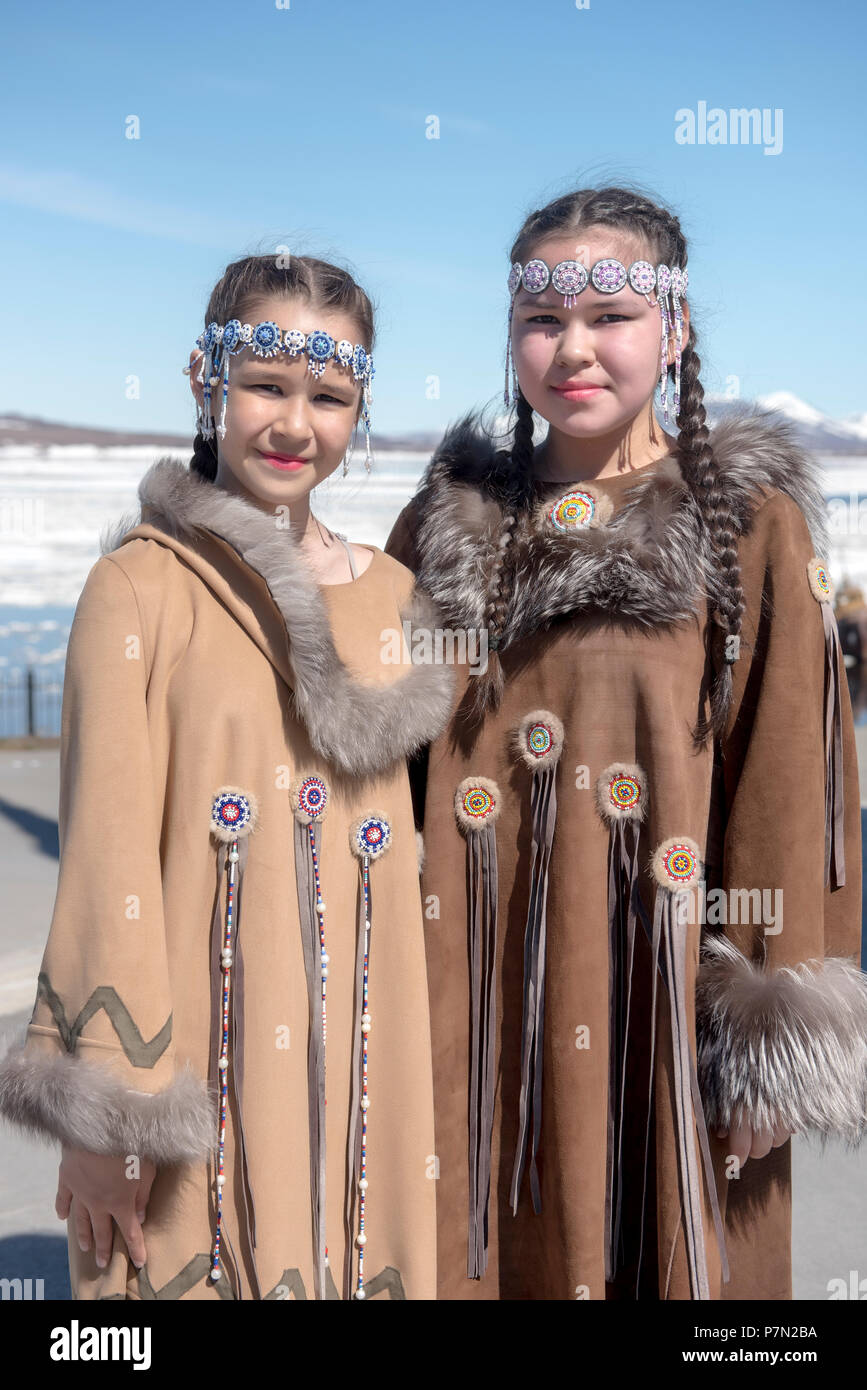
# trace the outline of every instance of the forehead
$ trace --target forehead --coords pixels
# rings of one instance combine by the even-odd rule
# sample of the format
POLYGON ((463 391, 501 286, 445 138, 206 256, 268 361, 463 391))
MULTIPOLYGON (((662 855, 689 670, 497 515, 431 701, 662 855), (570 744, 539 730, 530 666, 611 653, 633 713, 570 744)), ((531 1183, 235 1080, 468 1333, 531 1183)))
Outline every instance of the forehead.
POLYGON ((628 267, 635 259, 649 259, 652 263, 655 259, 639 239, 613 228, 596 228, 541 239, 532 245, 524 263, 533 258, 539 258, 545 261, 551 270, 558 261, 577 259, 589 269, 598 259, 611 258, 619 260, 628 267))
POLYGON ((323 329, 336 339, 348 339, 354 344, 359 341, 359 326, 354 317, 339 308, 325 307, 300 295, 284 296, 261 296, 248 306, 244 320, 253 325, 264 322, 275 322, 282 329, 295 329, 307 333, 323 329))
MULTIPOLYGON (((283 330, 294 329, 306 334, 319 330, 327 332, 337 341, 347 339, 354 347, 360 340, 360 329, 355 319, 342 310, 324 308, 302 296, 264 296, 249 304, 245 314, 245 321, 253 326, 265 322, 274 322, 283 330)), ((303 352, 296 358, 280 352, 271 357, 261 357, 247 344, 237 352, 233 360, 239 364, 270 370, 291 369, 299 362, 306 366, 306 357, 303 352)), ((343 368, 333 357, 327 365, 343 368)))

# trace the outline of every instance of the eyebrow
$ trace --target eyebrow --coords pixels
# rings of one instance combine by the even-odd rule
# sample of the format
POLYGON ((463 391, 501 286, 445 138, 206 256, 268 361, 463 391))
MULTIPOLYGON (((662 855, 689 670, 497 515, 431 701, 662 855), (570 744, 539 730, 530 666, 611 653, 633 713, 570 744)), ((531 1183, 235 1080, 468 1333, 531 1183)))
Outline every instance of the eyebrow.
MULTIPOLYGON (((599 295, 586 299, 579 295, 579 301, 597 307, 614 302, 619 303, 627 303, 626 299, 621 297, 622 292, 620 291, 612 295, 599 295)), ((536 298, 527 296, 522 298, 518 307, 528 307, 534 304, 543 309, 562 308, 562 302, 551 305, 536 298)))

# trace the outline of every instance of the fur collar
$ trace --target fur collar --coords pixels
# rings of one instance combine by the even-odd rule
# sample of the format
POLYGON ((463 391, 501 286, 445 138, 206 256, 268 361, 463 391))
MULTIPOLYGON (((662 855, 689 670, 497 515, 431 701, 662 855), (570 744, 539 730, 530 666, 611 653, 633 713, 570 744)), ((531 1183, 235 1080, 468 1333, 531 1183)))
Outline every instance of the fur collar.
MULTIPOLYGON (((556 533, 543 521, 543 508, 537 508, 527 534, 514 540, 509 554, 517 574, 502 642, 503 647, 548 626, 559 615, 594 608, 645 627, 671 624, 700 613, 705 595, 714 604, 721 589, 703 519, 673 455, 635 482, 613 520, 568 534, 556 533)), ((448 624, 484 627, 485 585, 507 510, 509 456, 470 413, 446 434, 424 475, 416 501, 417 581, 438 603, 448 624)), ((798 444, 792 426, 785 419, 753 407, 742 407, 711 429, 711 441, 738 534, 748 534, 757 504, 773 488, 788 493, 802 508, 816 556, 827 557, 828 534, 821 465, 798 444)), ((593 485, 604 493, 604 478, 593 485)))
MULTIPOLYGON (((353 678, 336 653, 326 607, 314 577, 287 528, 277 528, 275 515, 268 514, 244 498, 213 485, 173 458, 159 459, 140 481, 141 522, 155 527, 197 549, 196 533, 202 529, 223 539, 265 581, 287 629, 294 715, 304 721, 312 746, 335 767, 352 776, 377 774, 414 752, 444 729, 450 712, 455 680, 454 670, 445 664, 414 659, 413 668, 402 678, 385 685, 367 685, 353 678)), ((416 590, 401 611, 401 620, 425 628, 442 626, 438 612, 428 596, 416 590)), ((102 544, 103 554, 118 547, 130 529, 126 517, 111 529, 102 544)), ((411 655, 425 646, 413 643, 411 630, 406 638, 411 655)))

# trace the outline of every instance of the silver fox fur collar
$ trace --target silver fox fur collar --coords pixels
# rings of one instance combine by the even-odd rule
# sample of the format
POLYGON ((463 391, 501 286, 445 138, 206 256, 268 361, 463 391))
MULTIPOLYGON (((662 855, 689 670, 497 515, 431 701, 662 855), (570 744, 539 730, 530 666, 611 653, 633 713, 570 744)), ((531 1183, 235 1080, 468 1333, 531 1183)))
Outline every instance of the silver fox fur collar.
MULTIPOLYGON (((414 752, 442 731, 450 713, 455 680, 454 670, 444 663, 415 660, 407 676, 386 685, 365 685, 350 674, 336 652, 325 605, 314 578, 289 530, 276 527, 276 519, 244 498, 212 484, 175 459, 163 457, 148 469, 138 487, 142 520, 195 547, 197 530, 206 530, 225 540, 265 581, 285 623, 289 640, 289 661, 293 678, 294 713, 303 720, 313 747, 336 768, 354 777, 376 774, 414 752)), ((412 657, 424 644, 413 644, 412 630, 441 627, 440 615, 427 595, 416 589, 400 617, 412 625, 407 642, 412 657)), ((103 554, 116 549, 133 522, 126 516, 107 531, 101 547, 103 554)))
MULTIPOLYGON (((535 523, 529 539, 515 538, 510 553, 516 577, 501 647, 548 626, 557 615, 593 608, 646 627, 677 622, 701 611, 701 585, 712 603, 721 590, 702 516, 674 456, 662 460, 646 478, 639 473, 625 503, 609 523, 563 535, 535 523)), ((416 497, 420 522, 414 538, 419 558, 417 581, 441 607, 447 624, 483 628, 487 578, 508 509, 509 457, 470 413, 447 433, 429 464, 416 497)), ((739 534, 749 533, 753 511, 767 488, 788 493, 803 510, 816 556, 828 557, 827 511, 821 483, 821 464, 797 443, 792 425, 782 417, 751 407, 742 407, 711 429, 710 440, 739 534)))

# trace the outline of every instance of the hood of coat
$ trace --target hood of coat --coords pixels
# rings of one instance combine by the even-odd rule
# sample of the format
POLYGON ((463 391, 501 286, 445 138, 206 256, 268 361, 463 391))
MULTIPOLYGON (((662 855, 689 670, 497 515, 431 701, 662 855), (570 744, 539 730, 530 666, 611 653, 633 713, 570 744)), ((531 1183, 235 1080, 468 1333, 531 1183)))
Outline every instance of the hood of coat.
MULTIPOLYGON (((715 605, 721 586, 701 513, 674 454, 661 460, 627 489, 624 502, 607 523, 598 522, 565 533, 552 526, 547 514, 554 498, 539 503, 507 552, 515 577, 501 646, 544 628, 559 615, 584 609, 606 612, 645 627, 669 624, 700 614, 706 596, 715 605)), ((510 456, 470 413, 445 435, 426 471, 414 502, 418 584, 436 600, 447 622, 469 627, 484 627, 487 582, 508 509, 510 456)), ((745 405, 717 424, 709 433, 722 489, 739 535, 748 533, 756 507, 774 488, 789 494, 802 509, 817 556, 827 557, 828 533, 821 464, 798 444, 792 425, 782 417, 745 405)), ((605 494, 605 478, 591 484, 591 491, 605 494)))
POLYGON ((443 662, 425 660, 431 644, 414 640, 416 631, 441 627, 439 611, 428 596, 416 588, 399 610, 412 663, 409 673, 387 684, 368 685, 352 675, 336 652, 326 605, 318 585, 288 527, 280 526, 277 513, 268 513, 241 496, 215 486, 178 460, 163 457, 150 467, 139 484, 140 515, 123 517, 103 534, 100 551, 105 554, 138 537, 163 539, 218 591, 226 592, 226 581, 207 554, 209 539, 215 537, 263 580, 285 627, 288 643, 269 641, 262 615, 235 604, 231 609, 287 682, 292 713, 305 724, 312 745, 331 765, 352 776, 377 775, 416 751, 445 728, 450 713, 455 682, 455 671, 443 662))

